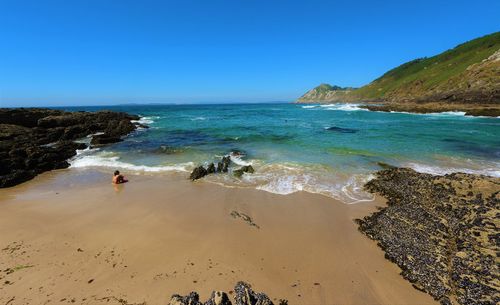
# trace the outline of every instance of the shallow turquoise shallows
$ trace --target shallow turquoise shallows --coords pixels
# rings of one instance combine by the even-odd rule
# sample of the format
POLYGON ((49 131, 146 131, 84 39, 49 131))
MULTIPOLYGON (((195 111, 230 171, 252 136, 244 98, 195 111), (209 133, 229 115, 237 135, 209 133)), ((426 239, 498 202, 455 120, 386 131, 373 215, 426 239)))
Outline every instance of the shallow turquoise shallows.
POLYGON ((198 165, 218 161, 221 156, 238 151, 242 156, 232 155, 233 169, 245 164, 252 164, 257 172, 237 178, 232 175, 213 175, 205 179, 211 182, 235 186, 252 187, 276 193, 286 194, 301 190, 327 195, 349 203, 372 199, 362 189, 362 185, 371 177, 373 172, 381 169, 381 162, 392 165, 411 167, 419 171, 442 174, 458 171, 500 176, 500 118, 469 117, 460 112, 449 112, 423 115, 418 114, 371 112, 352 104, 311 105, 287 104, 228 104, 222 105, 147 105, 69 108, 69 110, 94 110, 107 109, 141 115, 141 122, 149 125, 150 129, 141 129, 126 137, 124 141, 104 148, 81 151, 71 162, 72 167, 97 167, 120 168, 126 171, 163 174, 174 171, 187 173, 198 165))

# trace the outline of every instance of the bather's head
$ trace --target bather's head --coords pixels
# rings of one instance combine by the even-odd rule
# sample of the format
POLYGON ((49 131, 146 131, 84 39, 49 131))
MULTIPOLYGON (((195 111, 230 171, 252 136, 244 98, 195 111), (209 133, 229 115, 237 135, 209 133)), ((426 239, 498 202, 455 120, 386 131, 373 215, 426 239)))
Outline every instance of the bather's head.
POLYGON ((120 173, 117 169, 114 173, 114 176, 116 176, 120 174, 120 173))

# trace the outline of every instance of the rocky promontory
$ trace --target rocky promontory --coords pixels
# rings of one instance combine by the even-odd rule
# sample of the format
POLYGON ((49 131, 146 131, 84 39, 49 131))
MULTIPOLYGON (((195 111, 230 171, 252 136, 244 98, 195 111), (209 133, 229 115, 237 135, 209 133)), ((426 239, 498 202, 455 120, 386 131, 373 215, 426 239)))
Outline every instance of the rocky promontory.
POLYGON ((500 32, 496 32, 461 44, 453 48, 431 57, 419 58, 402 64, 390 70, 371 82, 359 88, 345 88, 323 84, 307 92, 296 101, 300 103, 323 103, 340 102, 347 103, 352 102, 365 104, 367 109, 375 111, 400 111, 420 113, 451 111, 465 111, 468 115, 481 116, 491 116, 496 117, 500 115, 500 32))
POLYGON ((105 111, 91 112, 69 112, 60 110, 36 108, 0 108, 0 187, 6 187, 13 186, 31 179, 43 172, 55 169, 65 168, 69 166, 68 159, 76 155, 76 150, 87 148, 86 144, 73 141, 92 135, 91 145, 98 146, 121 141, 121 137, 135 130, 140 124, 132 121, 139 120, 139 116, 118 112, 105 111))
POLYGON ((360 231, 376 241, 386 254, 386 258, 397 264, 402 270, 403 277, 411 282, 415 288, 427 292, 442 304, 500 304, 500 269, 499 265, 500 243, 500 179, 491 177, 460 173, 438 176, 416 172, 406 168, 391 168, 377 173, 377 178, 364 185, 368 191, 379 194, 387 198, 387 206, 361 220, 357 220, 360 231))

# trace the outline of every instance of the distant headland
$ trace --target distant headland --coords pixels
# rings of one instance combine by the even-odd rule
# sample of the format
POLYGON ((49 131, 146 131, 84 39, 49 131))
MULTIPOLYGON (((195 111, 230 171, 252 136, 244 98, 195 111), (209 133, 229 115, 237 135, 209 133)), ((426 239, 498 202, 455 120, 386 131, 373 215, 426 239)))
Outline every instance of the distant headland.
POLYGON ((369 84, 359 88, 341 87, 322 84, 306 93, 297 100, 298 103, 349 102, 362 102, 370 105, 363 106, 371 110, 384 111, 402 111, 424 113, 446 111, 466 111, 468 115, 500 116, 500 31, 464 43, 435 56, 427 58, 420 58, 403 64, 389 71, 369 84))

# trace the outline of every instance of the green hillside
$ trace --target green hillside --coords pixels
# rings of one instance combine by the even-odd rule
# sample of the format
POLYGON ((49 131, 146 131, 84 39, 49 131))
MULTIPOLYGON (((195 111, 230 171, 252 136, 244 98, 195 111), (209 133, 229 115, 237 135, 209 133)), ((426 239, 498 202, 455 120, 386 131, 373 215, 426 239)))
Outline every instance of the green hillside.
MULTIPOLYGON (((389 71, 371 83, 356 90, 352 90, 344 97, 345 101, 378 100, 395 102, 416 100, 420 101, 428 99, 430 101, 450 100, 451 95, 454 102, 466 101, 485 102, 500 102, 500 31, 467 42, 433 57, 416 59, 401 65, 389 71)), ((328 96, 327 92, 321 92, 323 96, 328 96)), ((306 101, 307 97, 303 96, 301 101, 306 101)), ((323 85, 322 91, 328 87, 323 85)))

